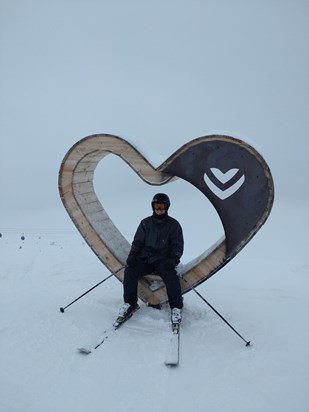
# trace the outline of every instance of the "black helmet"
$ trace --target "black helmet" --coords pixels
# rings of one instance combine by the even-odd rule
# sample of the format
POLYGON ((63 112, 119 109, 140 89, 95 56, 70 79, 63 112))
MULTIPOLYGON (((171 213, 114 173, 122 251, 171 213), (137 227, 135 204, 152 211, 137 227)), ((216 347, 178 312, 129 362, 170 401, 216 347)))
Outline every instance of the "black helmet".
POLYGON ((152 206, 152 208, 154 203, 161 203, 166 205, 166 212, 169 209, 170 205, 170 200, 168 196, 166 194, 162 193, 159 193, 155 195, 154 196, 151 203, 152 206))

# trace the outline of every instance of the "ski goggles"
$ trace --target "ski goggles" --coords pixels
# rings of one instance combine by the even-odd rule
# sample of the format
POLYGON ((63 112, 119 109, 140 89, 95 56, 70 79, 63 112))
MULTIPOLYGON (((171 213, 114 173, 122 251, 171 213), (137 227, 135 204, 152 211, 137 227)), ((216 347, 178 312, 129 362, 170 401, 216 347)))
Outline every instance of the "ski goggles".
POLYGON ((166 210, 166 205, 163 203, 153 203, 152 206, 154 210, 166 210))

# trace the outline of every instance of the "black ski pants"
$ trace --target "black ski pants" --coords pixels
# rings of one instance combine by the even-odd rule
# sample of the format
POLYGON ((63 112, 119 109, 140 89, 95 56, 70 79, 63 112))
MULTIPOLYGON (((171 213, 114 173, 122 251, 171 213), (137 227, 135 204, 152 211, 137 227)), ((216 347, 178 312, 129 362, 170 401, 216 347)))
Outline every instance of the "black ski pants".
POLYGON ((145 275, 150 274, 156 271, 163 281, 166 287, 170 308, 172 309, 176 307, 181 309, 183 306, 183 302, 180 281, 175 269, 166 268, 164 259, 151 264, 146 263, 143 261, 139 260, 137 266, 133 267, 125 267, 123 287, 124 289, 124 302, 134 306, 138 299, 137 295, 138 283, 138 279, 145 275))

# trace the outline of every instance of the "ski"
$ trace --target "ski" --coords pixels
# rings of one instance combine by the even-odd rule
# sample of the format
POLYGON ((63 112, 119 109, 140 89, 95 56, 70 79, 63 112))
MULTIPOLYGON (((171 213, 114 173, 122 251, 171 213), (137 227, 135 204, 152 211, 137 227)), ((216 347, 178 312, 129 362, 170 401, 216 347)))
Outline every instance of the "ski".
POLYGON ((180 324, 178 323, 172 323, 172 335, 170 338, 168 351, 165 363, 166 366, 178 366, 179 364, 179 344, 180 324))
POLYGON ((78 350, 79 353, 87 355, 91 353, 95 350, 99 348, 109 337, 112 334, 118 329, 133 316, 133 315, 140 307, 138 306, 134 311, 130 312, 126 317, 120 316, 119 315, 111 327, 105 330, 102 335, 98 338, 96 344, 91 347, 85 347, 87 346, 79 347, 78 350))

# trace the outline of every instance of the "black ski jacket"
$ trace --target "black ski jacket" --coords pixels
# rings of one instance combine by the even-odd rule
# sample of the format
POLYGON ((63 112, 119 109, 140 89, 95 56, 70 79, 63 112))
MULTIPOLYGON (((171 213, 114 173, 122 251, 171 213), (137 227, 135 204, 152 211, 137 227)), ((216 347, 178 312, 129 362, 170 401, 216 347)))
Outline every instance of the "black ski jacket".
POLYGON ((183 253, 184 243, 182 228, 177 220, 167 215, 162 218, 157 218, 152 215, 142 220, 138 227, 132 243, 130 254, 133 254, 151 264, 152 263, 163 258, 173 258, 178 264, 183 253))

